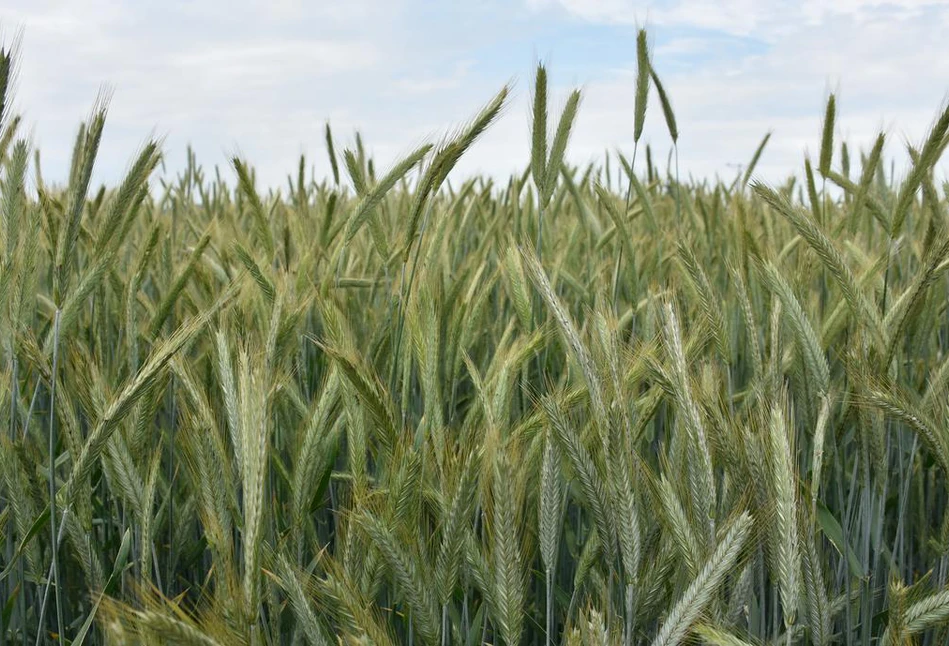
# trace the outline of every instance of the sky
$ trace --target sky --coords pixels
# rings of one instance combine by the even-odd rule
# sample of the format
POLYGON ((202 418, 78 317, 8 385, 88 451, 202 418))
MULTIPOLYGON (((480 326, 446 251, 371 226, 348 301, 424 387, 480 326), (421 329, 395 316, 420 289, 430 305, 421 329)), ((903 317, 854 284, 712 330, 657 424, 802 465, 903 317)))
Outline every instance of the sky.
MULTIPOLYGON (((329 120, 339 149, 352 145, 357 130, 382 169, 424 141, 431 141, 475 114, 505 83, 513 83, 513 96, 502 117, 462 160, 453 178, 481 172, 503 178, 524 168, 530 155, 530 86, 537 62, 548 64, 552 110, 559 110, 572 87, 582 89, 582 103, 567 158, 578 165, 602 158, 605 150, 632 152, 636 29, 647 28, 653 64, 671 98, 679 126, 680 169, 683 177, 732 179, 769 130, 774 133, 756 171, 762 178, 776 183, 802 167, 805 154, 817 157, 825 102, 830 91, 838 96, 837 138, 847 140, 852 149, 869 149, 878 131, 886 132, 889 152, 901 161, 906 143, 919 144, 945 103, 949 86, 949 2, 858 0, 470 0, 464 3, 429 0, 263 1, 87 0, 0 0, 0 42, 20 41, 14 110, 24 115, 25 132, 40 150, 45 181, 64 182, 77 129, 101 96, 108 96, 109 114, 93 181, 117 183, 144 142, 153 136, 163 139, 164 175, 171 179, 184 165, 189 144, 204 167, 220 166, 225 179, 235 177, 227 159, 237 153, 255 165, 259 184, 282 187, 304 153, 317 178, 330 174, 322 130, 329 120)), ((647 111, 644 139, 664 166, 671 145, 654 92, 647 111)))

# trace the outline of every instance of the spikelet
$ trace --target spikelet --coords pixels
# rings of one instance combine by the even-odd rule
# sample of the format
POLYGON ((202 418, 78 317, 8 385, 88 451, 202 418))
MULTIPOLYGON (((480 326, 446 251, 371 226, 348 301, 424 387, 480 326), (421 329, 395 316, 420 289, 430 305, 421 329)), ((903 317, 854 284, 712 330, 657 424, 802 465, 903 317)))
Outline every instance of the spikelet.
POLYGON ((658 634, 652 642, 652 646, 676 646, 682 642, 693 623, 711 602, 725 577, 739 559, 742 550, 752 528, 752 517, 746 512, 742 512, 733 522, 715 550, 704 564, 701 570, 673 607, 662 624, 658 634))
POLYGON ((798 532, 798 507, 796 475, 793 463, 794 450, 790 435, 793 431, 793 421, 789 419, 787 412, 787 395, 772 404, 768 428, 768 448, 766 452, 771 480, 769 488, 773 496, 774 516, 772 520, 772 555, 776 565, 782 606, 786 628, 790 628, 796 621, 800 591, 801 561, 798 532))
POLYGON ((575 324, 554 291, 544 270, 536 256, 529 250, 521 250, 529 276, 558 323, 564 343, 572 352, 580 367, 588 387, 591 405, 596 421, 600 426, 601 432, 605 432, 607 425, 607 416, 601 383, 594 364, 589 352, 581 340, 575 324))
POLYGON ((703 538, 706 543, 711 541, 715 533, 715 519, 716 493, 712 460, 704 424, 693 394, 677 318, 672 305, 667 303, 664 308, 663 340, 670 358, 671 366, 674 377, 674 390, 677 406, 690 440, 689 465, 690 500, 696 515, 695 520, 703 525, 703 538))

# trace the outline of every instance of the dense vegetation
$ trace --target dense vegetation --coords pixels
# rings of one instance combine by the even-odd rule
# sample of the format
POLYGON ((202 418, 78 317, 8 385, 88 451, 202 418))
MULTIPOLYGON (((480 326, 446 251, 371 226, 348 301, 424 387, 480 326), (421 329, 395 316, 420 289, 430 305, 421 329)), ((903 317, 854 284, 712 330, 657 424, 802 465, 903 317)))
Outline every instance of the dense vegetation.
POLYGON ((95 190, 90 179, 106 118, 100 105, 79 131, 67 186, 44 183, 39 158, 9 112, 12 52, 0 53, 0 418, 6 428, 0 436, 0 643, 365 644, 866 644, 947 643, 949 526, 946 477, 949 466, 948 186, 937 186, 933 168, 948 143, 949 110, 940 114, 903 177, 886 173, 884 136, 858 156, 834 140, 835 104, 830 96, 816 163, 778 188, 752 183, 754 160, 733 183, 679 183, 676 160, 661 170, 640 141, 649 90, 657 91, 673 145, 679 132, 641 33, 632 156, 609 154, 601 166, 571 167, 563 157, 581 95, 570 94, 562 115, 548 115, 545 68, 534 79, 531 167, 502 185, 484 177, 449 180, 451 168, 504 108, 507 88, 460 128, 383 169, 357 145, 338 154, 327 126, 331 179, 308 179, 305 159, 282 191, 261 191, 246 160, 210 178, 193 159, 175 181, 148 184, 161 158, 156 142, 142 146, 120 186, 95 190))

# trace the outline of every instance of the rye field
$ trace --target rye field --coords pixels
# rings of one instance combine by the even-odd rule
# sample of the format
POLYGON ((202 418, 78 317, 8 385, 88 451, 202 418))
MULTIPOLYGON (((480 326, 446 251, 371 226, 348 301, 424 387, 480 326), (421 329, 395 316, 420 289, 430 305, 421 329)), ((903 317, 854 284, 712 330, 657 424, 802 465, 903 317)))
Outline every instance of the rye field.
POLYGON ((881 135, 866 151, 835 139, 835 96, 814 119, 816 156, 775 186, 755 181, 755 163, 767 150, 767 137, 733 181, 680 181, 675 112, 640 31, 635 105, 629 106, 630 130, 600 162, 580 168, 565 162, 581 93, 550 97, 542 64, 531 81, 530 164, 508 181, 450 173, 511 100, 508 87, 458 119, 458 127, 399 159, 372 159, 360 139, 346 149, 325 129, 331 176, 313 179, 303 158, 282 187, 259 186, 251 160, 234 158, 229 169, 205 169, 194 157, 177 177, 160 177, 161 145, 151 141, 130 152, 127 176, 115 186, 97 187, 91 179, 108 112, 98 104, 78 130, 68 179, 47 183, 40 156, 11 108, 16 48, 0 52, 0 644, 357 645, 888 645, 949 644, 949 190, 937 164, 949 142, 949 111, 936 105, 928 137, 912 143, 881 135), (645 145, 644 119, 665 123, 669 139, 645 145), (888 160, 905 149, 911 162, 894 173, 888 160))

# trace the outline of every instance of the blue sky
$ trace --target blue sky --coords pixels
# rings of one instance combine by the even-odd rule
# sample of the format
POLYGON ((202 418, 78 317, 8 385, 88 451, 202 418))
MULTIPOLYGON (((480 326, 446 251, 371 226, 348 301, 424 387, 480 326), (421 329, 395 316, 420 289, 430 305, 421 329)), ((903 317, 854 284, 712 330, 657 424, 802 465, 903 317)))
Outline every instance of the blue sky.
MULTIPOLYGON (((471 115, 506 82, 514 81, 514 97, 502 119, 464 159, 457 173, 487 172, 502 177, 521 168, 529 157, 529 93, 533 67, 539 59, 549 63, 553 106, 559 106, 572 86, 583 88, 583 102, 568 157, 578 164, 597 158, 607 149, 631 150, 636 27, 644 24, 649 31, 653 60, 671 96, 679 122, 681 171, 696 177, 733 176, 769 129, 775 132, 759 168, 762 177, 776 182, 801 167, 806 149, 816 153, 827 92, 839 92, 838 137, 867 148, 879 130, 887 131, 889 152, 901 160, 905 142, 919 142, 943 105, 949 88, 949 62, 944 35, 949 32, 949 2, 854 0, 754 0, 634 2, 629 0, 530 0, 447 2, 428 0, 349 0, 345 2, 231 1, 4 0, 2 29, 7 43, 20 31, 22 38, 15 104, 42 156, 44 177, 51 182, 65 177, 76 129, 103 90, 110 94, 110 111, 95 179, 115 183, 147 136, 163 136, 167 175, 182 167, 189 142, 205 166, 221 165, 228 178, 227 157, 238 152, 256 165, 260 182, 279 187, 305 152, 319 176, 328 172, 321 128, 329 119, 340 147, 351 144, 357 128, 382 167, 425 139, 432 139, 471 115)), ((645 136, 663 160, 670 146, 657 101, 650 103, 645 136)))

